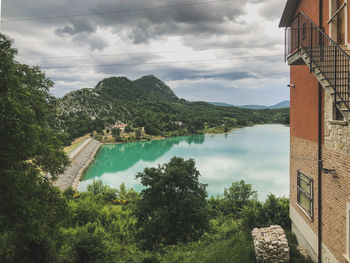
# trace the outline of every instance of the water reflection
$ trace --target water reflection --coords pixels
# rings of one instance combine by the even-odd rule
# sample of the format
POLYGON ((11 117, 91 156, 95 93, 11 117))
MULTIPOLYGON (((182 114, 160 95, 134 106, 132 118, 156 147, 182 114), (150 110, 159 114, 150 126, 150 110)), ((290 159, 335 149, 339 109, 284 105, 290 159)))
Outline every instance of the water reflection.
POLYGON ((119 172, 127 170, 140 161, 153 162, 158 159, 170 150, 174 145, 178 145, 182 142, 186 142, 188 145, 195 144, 203 144, 205 140, 205 135, 199 135, 197 136, 190 136, 174 137, 163 140, 140 142, 121 144, 112 144, 103 146, 98 153, 93 164, 89 168, 85 174, 84 179, 85 180, 95 177, 99 177, 105 173, 119 172), (99 168, 103 166, 103 170, 99 168))
POLYGON ((259 194, 261 201, 271 192, 279 196, 288 195, 289 189, 289 128, 281 125, 259 125, 253 127, 238 129, 226 135, 187 136, 170 138, 165 140, 103 146, 96 157, 96 161, 90 166, 85 175, 84 179, 79 185, 79 190, 85 190, 95 177, 101 178, 104 183, 113 187, 118 187, 123 181, 127 187, 132 187, 139 192, 142 187, 135 177, 136 173, 142 171, 146 167, 155 167, 168 161, 174 156, 179 156, 186 159, 191 158, 195 159, 197 168, 201 174, 200 181, 208 185, 207 190, 209 195, 220 194, 235 181, 242 180, 252 184, 259 194))

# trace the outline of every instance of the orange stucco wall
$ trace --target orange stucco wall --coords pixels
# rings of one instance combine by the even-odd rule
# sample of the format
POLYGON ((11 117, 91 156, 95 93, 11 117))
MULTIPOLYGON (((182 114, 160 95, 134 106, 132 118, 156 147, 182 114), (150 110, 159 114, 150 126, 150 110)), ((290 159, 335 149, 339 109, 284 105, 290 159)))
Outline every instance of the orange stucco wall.
POLYGON ((312 74, 307 66, 290 66, 290 79, 291 83, 295 83, 295 88, 290 88, 290 131, 292 136, 296 136, 305 139, 315 142, 319 141, 318 140, 318 82, 316 78, 312 74))
MULTIPOLYGON (((290 66, 290 83, 295 83, 295 88, 290 88, 290 125, 291 135, 294 136, 316 142, 318 141, 318 82, 307 66, 290 66)), ((318 24, 319 20, 319 0, 301 0, 295 14, 296 14, 300 11, 304 12, 314 23, 318 24)), ((328 24, 326 23, 329 18, 329 0, 323 0, 323 25, 327 34, 328 32, 328 24)), ((323 103, 322 108, 323 110, 323 103)))
MULTIPOLYGON (((304 12, 312 21, 318 25, 319 25, 319 1, 317 0, 301 0, 299 4, 298 8, 295 14, 296 14, 300 11, 304 12)), ((323 0, 323 21, 322 25, 326 33, 330 32, 328 30, 329 26, 328 26, 327 22, 329 18, 329 1, 331 0, 323 0)))
MULTIPOLYGON (((318 0, 304 0, 300 1, 296 14, 300 11, 301 11, 304 13, 317 24, 318 24, 319 10, 318 0)), ((325 0, 323 1, 327 1, 329 0, 325 0)))

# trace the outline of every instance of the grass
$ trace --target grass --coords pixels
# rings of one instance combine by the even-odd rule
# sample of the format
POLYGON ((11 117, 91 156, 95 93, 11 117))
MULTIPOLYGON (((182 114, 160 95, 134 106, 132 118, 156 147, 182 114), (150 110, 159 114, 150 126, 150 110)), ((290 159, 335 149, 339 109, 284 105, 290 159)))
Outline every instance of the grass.
POLYGON ((82 144, 84 141, 90 137, 90 134, 87 134, 83 136, 75 139, 72 141, 71 145, 68 146, 64 148, 64 151, 68 154, 69 154, 82 144))

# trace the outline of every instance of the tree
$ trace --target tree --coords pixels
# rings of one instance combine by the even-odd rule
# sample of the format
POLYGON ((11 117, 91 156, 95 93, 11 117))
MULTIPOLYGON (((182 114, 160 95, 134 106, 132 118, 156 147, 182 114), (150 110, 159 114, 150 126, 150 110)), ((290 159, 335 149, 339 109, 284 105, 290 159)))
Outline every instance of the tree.
POLYGON ((125 132, 130 133, 128 132, 133 132, 134 131, 131 126, 127 125, 125 128, 125 132))
POLYGON ((137 140, 139 140, 141 137, 141 128, 137 128, 139 129, 136 129, 135 134, 137 140))
POLYGON ((145 126, 146 122, 144 118, 140 116, 137 116, 135 119, 134 123, 134 127, 141 127, 145 126))
POLYGON ((291 221, 289 215, 289 199, 285 197, 277 197, 273 194, 269 194, 263 205, 262 210, 262 214, 259 218, 263 219, 264 223, 267 225, 272 225, 276 224, 281 225, 284 229, 289 230, 291 229, 291 221))
POLYGON ((121 132, 120 128, 112 128, 112 132, 113 136, 117 137, 118 136, 122 133, 121 132))
POLYGON ((237 218, 242 209, 252 201, 257 200, 257 191, 253 190, 252 185, 250 184, 246 184, 243 179, 242 181, 232 183, 231 187, 227 188, 224 189, 225 209, 227 214, 235 214, 237 218))
POLYGON ((147 134, 152 135, 160 135, 161 133, 159 125, 157 122, 149 122, 145 125, 144 129, 147 134))
POLYGON ((138 225, 141 230, 139 235, 143 243, 143 248, 150 249, 161 244, 167 245, 187 242, 198 239, 208 227, 208 212, 206 204, 206 185, 199 182, 200 173, 195 167, 195 163, 193 159, 184 160, 183 158, 173 157, 169 162, 157 168, 147 168, 142 172, 137 174, 136 177, 141 179, 141 183, 147 188, 141 191, 141 199, 137 205, 136 214, 138 221, 138 225))
POLYGON ((56 256, 56 241, 59 234, 57 223, 64 218, 66 211, 65 202, 57 188, 52 187, 46 174, 50 174, 53 179, 62 172, 68 163, 68 159, 63 150, 62 144, 60 140, 61 136, 49 127, 49 120, 53 114, 53 104, 54 100, 49 91, 53 84, 38 67, 31 67, 19 63, 14 59, 18 51, 12 47, 12 41, 0 33, 0 155, 0 254, 0 262, 52 262, 56 256))

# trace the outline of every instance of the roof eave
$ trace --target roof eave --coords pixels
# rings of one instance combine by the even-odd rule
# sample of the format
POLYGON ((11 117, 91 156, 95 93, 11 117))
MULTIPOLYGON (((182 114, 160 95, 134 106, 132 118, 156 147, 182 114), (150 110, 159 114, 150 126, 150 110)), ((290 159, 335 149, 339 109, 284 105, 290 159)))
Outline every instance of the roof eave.
POLYGON ((280 27, 288 27, 293 18, 299 4, 300 0, 288 0, 286 4, 280 21, 279 26, 280 27))

